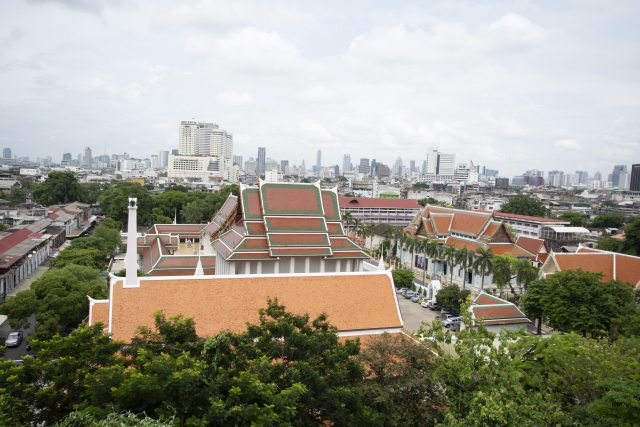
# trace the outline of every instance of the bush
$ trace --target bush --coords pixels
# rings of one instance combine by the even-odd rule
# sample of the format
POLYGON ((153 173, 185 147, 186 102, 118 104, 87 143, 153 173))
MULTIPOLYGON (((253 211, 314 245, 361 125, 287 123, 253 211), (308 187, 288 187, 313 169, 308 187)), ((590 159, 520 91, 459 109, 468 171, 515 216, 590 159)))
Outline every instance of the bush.
POLYGON ((407 287, 407 288, 411 287, 413 290, 413 282, 414 276, 412 272, 407 270, 397 269, 392 270, 392 275, 395 287, 399 288, 403 287, 407 287))

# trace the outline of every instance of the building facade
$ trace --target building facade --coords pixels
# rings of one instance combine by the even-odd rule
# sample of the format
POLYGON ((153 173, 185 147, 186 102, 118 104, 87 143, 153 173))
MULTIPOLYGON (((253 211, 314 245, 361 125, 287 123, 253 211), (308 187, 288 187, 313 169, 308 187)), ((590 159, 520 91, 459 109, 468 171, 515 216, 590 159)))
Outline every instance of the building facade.
POLYGON ((179 154, 185 156, 199 156, 199 127, 197 122, 193 121, 181 121, 179 128, 179 138, 178 145, 179 154))

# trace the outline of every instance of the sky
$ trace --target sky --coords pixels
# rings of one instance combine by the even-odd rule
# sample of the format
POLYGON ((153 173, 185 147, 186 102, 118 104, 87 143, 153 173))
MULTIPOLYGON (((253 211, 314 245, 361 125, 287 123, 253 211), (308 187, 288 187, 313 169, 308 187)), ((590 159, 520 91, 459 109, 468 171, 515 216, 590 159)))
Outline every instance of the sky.
POLYGON ((15 0, 5 3, 0 18, 0 144, 18 156, 62 158, 62 152, 71 152, 74 158, 89 145, 95 155, 126 152, 141 159, 176 147, 180 120, 213 121, 234 135, 234 154, 257 157, 257 147, 266 147, 267 156, 277 160, 288 159, 290 164, 314 164, 317 149, 322 150, 323 166, 342 165, 343 154, 350 154, 354 164, 367 157, 392 166, 397 157, 421 165, 428 148, 436 145, 442 153, 456 153, 456 162, 468 162, 498 170, 502 176, 514 176, 530 169, 611 173, 614 165, 640 162, 640 1, 353 1, 106 0, 15 0))

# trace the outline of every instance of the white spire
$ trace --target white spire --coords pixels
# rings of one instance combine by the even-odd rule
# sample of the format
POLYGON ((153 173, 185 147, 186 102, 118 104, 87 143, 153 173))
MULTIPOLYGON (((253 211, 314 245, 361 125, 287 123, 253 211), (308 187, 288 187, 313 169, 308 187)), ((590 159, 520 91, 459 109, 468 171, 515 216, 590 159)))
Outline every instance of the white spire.
POLYGON ((197 266, 194 273, 194 276, 202 276, 204 275, 204 271, 202 265, 200 255, 200 251, 201 243, 199 239, 198 250, 198 261, 197 266))
POLYGON ((384 262, 384 246, 381 247, 381 252, 380 259, 378 265, 377 270, 383 271, 386 270, 384 262))
POLYGON ((137 239, 137 198, 128 198, 128 221, 127 244, 127 250, 125 258, 125 267, 126 271, 125 284, 126 287, 135 287, 139 286, 139 283, 137 275, 138 266, 137 239))
POLYGON ((177 207, 174 211, 174 219, 173 223, 174 225, 177 224, 177 207))

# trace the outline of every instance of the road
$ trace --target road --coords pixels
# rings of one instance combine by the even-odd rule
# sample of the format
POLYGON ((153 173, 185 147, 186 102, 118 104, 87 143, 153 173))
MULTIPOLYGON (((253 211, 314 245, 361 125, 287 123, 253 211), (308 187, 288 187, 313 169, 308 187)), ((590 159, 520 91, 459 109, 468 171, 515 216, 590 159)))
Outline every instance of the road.
POLYGON ((32 352, 27 352, 26 347, 27 338, 29 334, 35 332, 35 315, 32 314, 29 319, 30 327, 26 329, 17 329, 23 331, 24 337, 21 343, 18 347, 6 348, 4 356, 4 360, 18 360, 27 353, 34 354, 33 350, 32 352))
POLYGON ((423 307, 417 303, 413 303, 410 299, 406 299, 403 295, 398 294, 398 300, 402 317, 403 317, 404 327, 409 331, 415 333, 423 321, 429 324, 435 319, 436 315, 440 315, 440 311, 433 311, 423 307))

